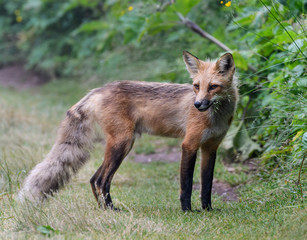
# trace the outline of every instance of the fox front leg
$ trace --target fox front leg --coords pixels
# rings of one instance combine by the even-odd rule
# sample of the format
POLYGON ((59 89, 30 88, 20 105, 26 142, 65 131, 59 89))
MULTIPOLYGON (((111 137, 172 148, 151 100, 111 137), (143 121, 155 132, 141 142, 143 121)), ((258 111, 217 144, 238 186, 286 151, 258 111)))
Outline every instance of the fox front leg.
POLYGON ((191 147, 191 144, 183 142, 182 147, 182 155, 180 171, 180 184, 181 188, 180 195, 181 207, 183 211, 191 211, 191 198, 193 182, 193 176, 195 165, 198 147, 199 146, 191 147))
POLYGON ((217 147, 213 148, 207 146, 209 145, 202 145, 201 148, 201 153, 202 157, 201 162, 201 197, 202 209, 207 210, 209 210, 208 211, 212 209, 211 200, 211 193, 212 189, 213 175, 216 157, 216 153, 217 147))

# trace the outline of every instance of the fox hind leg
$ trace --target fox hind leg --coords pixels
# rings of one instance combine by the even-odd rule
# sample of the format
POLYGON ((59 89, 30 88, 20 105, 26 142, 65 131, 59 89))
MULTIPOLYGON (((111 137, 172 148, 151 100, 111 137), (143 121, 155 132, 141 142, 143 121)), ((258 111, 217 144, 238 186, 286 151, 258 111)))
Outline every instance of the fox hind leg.
POLYGON ((107 138, 104 162, 102 164, 93 176, 90 182, 92 187, 93 193, 100 207, 109 208, 116 210, 113 205, 110 193, 111 182, 115 173, 119 167, 123 160, 130 151, 132 147, 134 142, 134 136, 129 137, 125 136, 124 138, 116 137, 118 138, 107 138))
POLYGON ((98 198, 99 194, 98 194, 96 185, 96 181, 100 173, 103 166, 103 164, 102 164, 95 173, 90 180, 90 182, 92 190, 93 193, 97 202, 99 201, 98 198))

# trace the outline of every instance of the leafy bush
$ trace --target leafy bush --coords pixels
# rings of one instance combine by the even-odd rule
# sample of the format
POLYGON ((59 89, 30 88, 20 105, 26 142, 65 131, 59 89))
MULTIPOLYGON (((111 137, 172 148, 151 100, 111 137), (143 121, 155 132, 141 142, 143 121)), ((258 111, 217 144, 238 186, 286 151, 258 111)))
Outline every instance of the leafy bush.
POLYGON ((242 28, 247 32, 241 39, 245 44, 245 48, 240 51, 242 55, 247 61, 254 62, 258 70, 255 74, 245 75, 242 76, 242 88, 246 95, 251 96, 251 101, 248 107, 249 114, 246 115, 253 118, 249 121, 248 128, 251 128, 250 133, 257 136, 259 142, 263 145, 264 153, 261 159, 277 171, 289 170, 294 166, 299 165, 302 160, 304 154, 302 141, 302 136, 307 130, 306 122, 307 112, 307 78, 306 67, 307 45, 305 28, 307 23, 303 13, 307 6, 301 1, 281 1, 281 3, 260 1, 256 4, 257 8, 251 9, 246 8, 240 11, 239 15, 229 27, 231 29, 242 28), (294 6, 300 6, 295 9, 294 6), (257 109, 261 111, 254 111, 257 109))
MULTIPOLYGON (((0 26, 1 48, 5 50, 1 63, 5 64, 16 60, 16 52, 19 58, 26 62, 27 66, 47 72, 53 76, 78 74, 86 72, 99 72, 101 67, 108 64, 109 54, 114 57, 113 51, 125 56, 130 63, 139 59, 146 60, 156 58, 165 59, 172 69, 178 65, 175 59, 181 59, 182 48, 187 48, 200 54, 216 57, 218 50, 216 46, 210 45, 205 48, 197 36, 188 34, 189 30, 180 26, 177 11, 194 16, 200 19, 203 13, 213 1, 200 3, 198 8, 194 7, 200 0, 186 1, 178 1, 173 5, 164 7, 164 1, 159 2, 122 1, 118 0, 101 2, 97 0, 71 0, 67 1, 53 0, 4 1, 0 0, 0 26), (173 52, 167 51, 171 48, 175 50, 173 52), (130 46, 122 49, 124 45, 130 46)), ((218 17, 225 15, 221 12, 211 10, 206 18, 210 19, 214 15, 218 17)), ((183 80, 180 74, 170 74, 171 80, 179 82, 183 80)), ((206 25, 210 29, 218 28, 219 23, 208 24, 204 20, 202 26, 206 25)), ((222 32, 226 25, 219 29, 222 32)), ((216 3, 215 8, 220 6, 216 3)), ((221 18, 220 23, 225 20, 221 18)))

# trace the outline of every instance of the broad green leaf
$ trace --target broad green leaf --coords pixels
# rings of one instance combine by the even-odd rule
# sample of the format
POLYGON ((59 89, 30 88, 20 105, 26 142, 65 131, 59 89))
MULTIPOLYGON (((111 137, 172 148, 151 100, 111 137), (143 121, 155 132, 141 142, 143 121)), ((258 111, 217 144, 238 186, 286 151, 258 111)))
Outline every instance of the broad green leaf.
POLYGON ((243 161, 247 159, 256 151, 261 151, 259 144, 253 141, 252 140, 249 135, 243 122, 242 121, 238 128, 238 131, 235 137, 234 138, 234 147, 240 152, 240 156, 239 157, 240 161, 243 161))
POLYGON ((238 154, 239 152, 238 158, 240 161, 244 161, 250 157, 256 151, 261 151, 261 148, 258 143, 254 142, 250 137, 242 120, 237 127, 232 125, 221 145, 221 149, 222 148, 228 152, 230 152, 236 150, 238 154))
POLYGON ((294 41, 296 42, 292 42, 288 47, 288 50, 294 53, 298 52, 299 51, 298 48, 302 49, 304 45, 307 46, 307 42, 306 39, 298 39, 296 40, 294 41))
POLYGON ((297 33, 296 33, 292 30, 288 29, 288 33, 284 30, 283 29, 283 33, 279 35, 276 35, 271 41, 274 43, 280 44, 291 43, 293 42, 291 38, 291 37, 295 39, 297 35, 297 33), (290 33, 290 37, 289 35, 290 33))
POLYGON ((113 38, 115 34, 115 31, 109 31, 111 32, 107 32, 103 34, 102 33, 101 39, 99 43, 96 47, 96 51, 100 52, 104 51, 105 48, 109 47, 113 38))
POLYGON ((124 44, 126 44, 130 42, 137 37, 137 33, 132 29, 130 29, 132 28, 128 29, 125 31, 124 38, 124 44))
POLYGON ((185 16, 186 15, 187 15, 194 6, 200 2, 200 0, 178 0, 167 9, 168 11, 171 10, 175 12, 178 12, 185 16))
POLYGON ((83 24, 77 29, 77 33, 84 32, 91 32, 99 30, 106 29, 110 26, 109 25, 107 22, 99 20, 94 20, 96 21, 91 21, 83 24))
POLYGON ((296 85, 299 87, 302 87, 307 88, 307 77, 302 77, 304 78, 300 78, 296 81, 296 85))
POLYGON ((265 44, 257 46, 259 47, 258 51, 263 55, 265 56, 269 56, 274 50, 278 50, 277 49, 273 44, 274 43, 268 42, 265 44))
POLYGON ((268 77, 269 83, 270 81, 269 86, 271 88, 273 88, 278 86, 278 84, 283 83, 284 85, 284 81, 283 74, 280 72, 273 72, 269 74, 268 77))
POLYGON ((254 34, 255 35, 255 39, 265 38, 266 39, 270 39, 274 37, 275 37, 275 35, 272 30, 272 27, 273 29, 275 24, 268 24, 270 25, 265 25, 261 28, 257 30, 257 34, 258 35, 254 34))
POLYGON ((233 51, 232 54, 233 55, 236 67, 240 68, 245 71, 248 69, 248 64, 246 63, 248 63, 243 57, 240 53, 239 51, 233 51))
POLYGON ((265 7, 261 7, 263 8, 260 8, 257 12, 255 17, 252 23, 253 26, 257 28, 261 27, 265 21, 267 17, 268 13, 265 7))
POLYGON ((153 35, 158 33, 161 31, 166 30, 176 25, 177 23, 174 19, 178 20, 178 18, 175 13, 170 13, 164 14, 159 12, 146 19, 145 31, 149 34, 153 35))
POLYGON ((242 17, 235 19, 235 22, 239 25, 238 28, 241 24, 243 26, 247 26, 252 24, 255 19, 256 15, 256 13, 254 12, 250 12, 248 13, 247 13, 242 17))
POLYGON ((296 76, 294 77, 298 77, 301 76, 305 71, 306 73, 306 66, 304 66, 300 64, 298 65, 291 70, 291 72, 296 76))

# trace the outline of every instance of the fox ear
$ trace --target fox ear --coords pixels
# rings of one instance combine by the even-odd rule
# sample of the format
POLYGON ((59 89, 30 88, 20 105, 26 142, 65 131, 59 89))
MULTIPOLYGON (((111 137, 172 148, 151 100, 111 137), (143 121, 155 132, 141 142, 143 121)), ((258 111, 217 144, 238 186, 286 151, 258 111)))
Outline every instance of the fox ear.
POLYGON ((220 74, 224 75, 228 75, 229 73, 233 73, 235 69, 235 65, 234 60, 232 54, 228 53, 226 53, 219 58, 216 63, 216 68, 220 74))
POLYGON ((183 51, 183 59, 185 63, 187 69, 190 74, 191 78, 192 77, 196 74, 197 74, 200 66, 200 62, 199 59, 187 51, 183 51))

